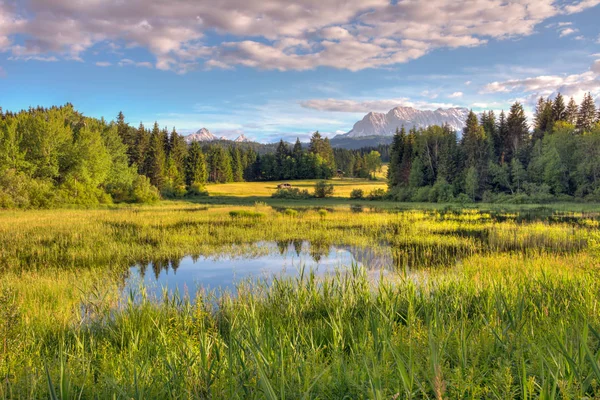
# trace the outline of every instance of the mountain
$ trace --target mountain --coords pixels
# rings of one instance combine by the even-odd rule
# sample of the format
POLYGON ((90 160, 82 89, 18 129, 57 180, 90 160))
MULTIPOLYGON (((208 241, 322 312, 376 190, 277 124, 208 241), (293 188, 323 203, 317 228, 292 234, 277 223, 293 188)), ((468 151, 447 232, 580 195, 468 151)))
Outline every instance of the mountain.
POLYGON ((189 135, 185 137, 185 139, 188 144, 194 142, 198 142, 211 141, 218 140, 218 138, 207 130, 206 128, 202 128, 195 133, 189 135))
POLYGON ((234 141, 235 142, 241 143, 242 142, 250 142, 250 138, 249 140, 243 133, 237 137, 234 141))
POLYGON ((393 136, 397 128, 404 126, 407 130, 413 127, 425 127, 433 125, 440 125, 447 124, 457 131, 462 130, 469 112, 468 108, 454 108, 431 110, 420 110, 410 107, 405 107, 399 106, 386 113, 369 112, 361 121, 356 122, 351 130, 345 134, 338 135, 333 139, 352 138, 361 138, 377 136, 393 136))

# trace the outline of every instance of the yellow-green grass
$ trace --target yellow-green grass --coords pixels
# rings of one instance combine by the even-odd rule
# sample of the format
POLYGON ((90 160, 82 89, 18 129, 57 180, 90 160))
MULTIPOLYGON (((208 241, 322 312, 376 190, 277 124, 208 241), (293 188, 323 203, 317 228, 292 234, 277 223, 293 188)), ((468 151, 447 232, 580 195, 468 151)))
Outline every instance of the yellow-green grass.
MULTIPOLYGON (((290 180, 288 181, 248 182, 238 182, 222 184, 210 184, 206 186, 210 196, 262 197, 269 197, 276 191, 279 184, 288 183, 294 188, 305 189, 312 193, 315 185, 318 180, 290 180)), ((376 189, 382 189, 387 190, 387 183, 382 180, 378 180, 374 181, 365 179, 351 178, 336 178, 326 181, 334 185, 334 197, 340 197, 349 198, 350 194, 353 189, 362 189, 365 195, 376 189)))
POLYGON ((600 237, 596 215, 571 213, 572 220, 517 221, 518 212, 497 218, 491 213, 474 210, 451 212, 432 210, 354 212, 343 206, 290 213, 266 206, 210 206, 166 202, 161 205, 97 210, 0 211, 0 398, 303 398, 446 399, 597 398, 600 394, 600 275, 598 269, 600 237), (382 282, 374 281, 365 269, 354 267, 349 273, 318 279, 307 271, 303 278, 276 279, 270 286, 262 282, 246 282, 239 287, 237 297, 200 294, 194 304, 185 299, 119 304, 119 290, 129 266, 136 261, 175 259, 187 255, 254 252, 253 241, 289 241, 304 239, 311 241, 311 249, 327 249, 331 243, 362 247, 375 251, 392 251, 394 257, 382 282))

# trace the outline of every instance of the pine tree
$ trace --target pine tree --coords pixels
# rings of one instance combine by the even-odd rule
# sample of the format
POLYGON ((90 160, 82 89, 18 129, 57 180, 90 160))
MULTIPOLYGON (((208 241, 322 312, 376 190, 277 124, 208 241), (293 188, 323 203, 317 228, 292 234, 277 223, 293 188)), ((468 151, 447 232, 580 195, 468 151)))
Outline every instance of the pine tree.
POLYGON ((137 165, 138 173, 146 175, 146 169, 145 160, 149 145, 150 139, 150 135, 141 122, 139 126, 135 133, 135 140, 134 151, 132 151, 132 160, 133 164, 137 165))
POLYGON ((479 125, 475 114, 472 110, 467 117, 466 126, 463 131, 462 145, 464 149, 466 157, 466 168, 475 168, 479 180, 478 188, 483 188, 487 179, 487 175, 490 159, 490 142, 488 141, 483 127, 479 125))
POLYGON ((403 125, 401 130, 396 129, 395 135, 394 135, 390 150, 390 159, 388 167, 388 186, 390 189, 400 185, 402 181, 401 176, 402 157, 404 152, 405 130, 403 125))
POLYGON ((577 128, 582 132, 586 132, 590 130, 594 124, 597 118, 594 100, 589 92, 584 96, 583 102, 580 107, 577 120, 577 128))
POLYGON ((234 182, 243 182, 243 169, 241 153, 238 147, 233 147, 230 152, 232 161, 232 178, 234 182))
POLYGON ((164 151, 164 141, 157 122, 155 122, 150 137, 148 151, 145 160, 145 173, 150 180, 151 184, 155 186, 160 190, 163 188, 165 181, 165 171, 166 159, 164 151))
POLYGON ((190 146, 188 154, 186 158, 186 184, 189 186, 195 185, 202 187, 207 182, 208 176, 205 158, 200 145, 198 142, 193 142, 190 146))
POLYGON ((511 107, 507 120, 507 136, 508 142, 506 146, 508 152, 507 155, 507 161, 513 160, 511 158, 518 156, 521 151, 525 149, 529 142, 529 133, 526 116, 523 107, 519 102, 515 102, 511 107))
POLYGON ((559 92, 554 100, 553 104, 552 105, 552 115, 553 121, 564 121, 566 117, 566 107, 564 101, 564 99, 560 92, 559 92))
POLYGON ((499 141, 498 154, 498 158, 500 165, 504 165, 505 161, 507 151, 508 135, 508 127, 506 121, 506 117, 504 111, 502 110, 499 117, 497 129, 499 141))
POLYGON ((302 145, 299 139, 298 137, 293 147, 292 153, 295 159, 298 161, 301 159, 303 152, 302 145))
POLYGON ((534 121, 534 128, 533 139, 535 140, 542 139, 546 133, 551 132, 553 124, 555 120, 553 116, 553 102, 549 99, 544 99, 543 97, 539 97, 535 112, 534 121))
POLYGON ((565 121, 573 125, 576 125, 577 121, 579 110, 578 106, 573 97, 571 97, 566 110, 565 115, 565 121))

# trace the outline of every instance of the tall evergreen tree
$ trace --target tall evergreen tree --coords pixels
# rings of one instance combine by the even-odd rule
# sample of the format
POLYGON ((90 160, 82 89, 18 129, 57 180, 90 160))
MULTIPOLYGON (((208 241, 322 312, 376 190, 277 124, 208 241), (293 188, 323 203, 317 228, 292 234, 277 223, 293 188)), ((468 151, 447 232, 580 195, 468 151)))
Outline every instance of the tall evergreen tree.
POLYGON ((508 139, 509 141, 507 149, 510 152, 508 157, 511 161, 513 157, 519 157, 529 144, 529 132, 526 115, 522 105, 518 102, 515 102, 511 107, 507 120, 508 139))
POLYGON ((188 154, 186 158, 186 184, 189 186, 195 185, 202 186, 207 182, 208 176, 206 161, 200 145, 198 142, 193 142, 190 146, 188 154))
POLYGON ((565 121, 566 117, 566 107, 564 101, 564 99, 560 92, 559 92, 555 98, 553 103, 552 106, 552 115, 553 121, 565 121))
POLYGON ((507 154, 509 151, 509 146, 508 127, 505 114, 503 110, 502 110, 499 116, 498 127, 497 127, 499 142, 499 146, 497 150, 498 154, 498 160, 501 166, 507 161, 507 154))
POLYGON ((164 143, 163 136, 160 130, 157 122, 155 122, 150 137, 148 151, 145 160, 145 175, 149 178, 152 185, 156 186, 159 190, 163 188, 165 181, 165 173, 166 159, 164 151, 164 143))
POLYGON ((230 152, 231 154, 232 178, 234 182, 243 182, 243 167, 241 153, 238 146, 232 147, 230 152))
POLYGON ((580 107, 577 120, 577 128, 582 132, 586 132, 590 130, 594 124, 597 117, 596 113, 595 104, 590 92, 588 92, 584 97, 583 101, 580 107))
POLYGON ((569 124, 576 125, 578 116, 579 110, 578 106, 573 97, 571 97, 568 104, 565 114, 565 121, 569 123, 569 124))
POLYGON ((149 146, 150 140, 150 136, 149 132, 145 128, 141 121, 139 126, 135 133, 135 141, 134 150, 132 153, 132 158, 133 164, 137 165, 139 173, 146 175, 146 166, 145 162, 146 156, 149 146))
POLYGON ((388 186, 390 189, 400 185, 402 181, 401 176, 401 172, 402 158, 404 151, 404 144, 406 133, 403 125, 401 130, 396 129, 393 139, 390 151, 390 161, 388 167, 388 186))

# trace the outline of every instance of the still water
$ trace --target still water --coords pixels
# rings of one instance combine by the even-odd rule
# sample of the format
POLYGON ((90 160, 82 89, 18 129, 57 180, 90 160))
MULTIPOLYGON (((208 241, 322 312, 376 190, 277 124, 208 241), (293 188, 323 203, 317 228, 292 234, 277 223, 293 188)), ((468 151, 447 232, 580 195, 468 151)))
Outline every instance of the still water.
POLYGON ((306 241, 295 241, 293 242, 261 242, 253 245, 246 251, 242 248, 232 254, 227 254, 209 257, 201 256, 196 257, 188 256, 179 260, 159 261, 131 266, 125 280, 123 295, 128 297, 132 295, 138 297, 142 286, 150 298, 160 298, 165 290, 171 295, 177 292, 181 295, 187 294, 193 300, 198 289, 235 292, 236 285, 248 279, 271 279, 275 277, 289 277, 298 276, 303 268, 305 272, 312 271, 321 276, 350 269, 353 265, 368 268, 370 273, 376 278, 390 261, 389 255, 377 253, 366 249, 357 249, 347 246, 315 246, 306 241))

